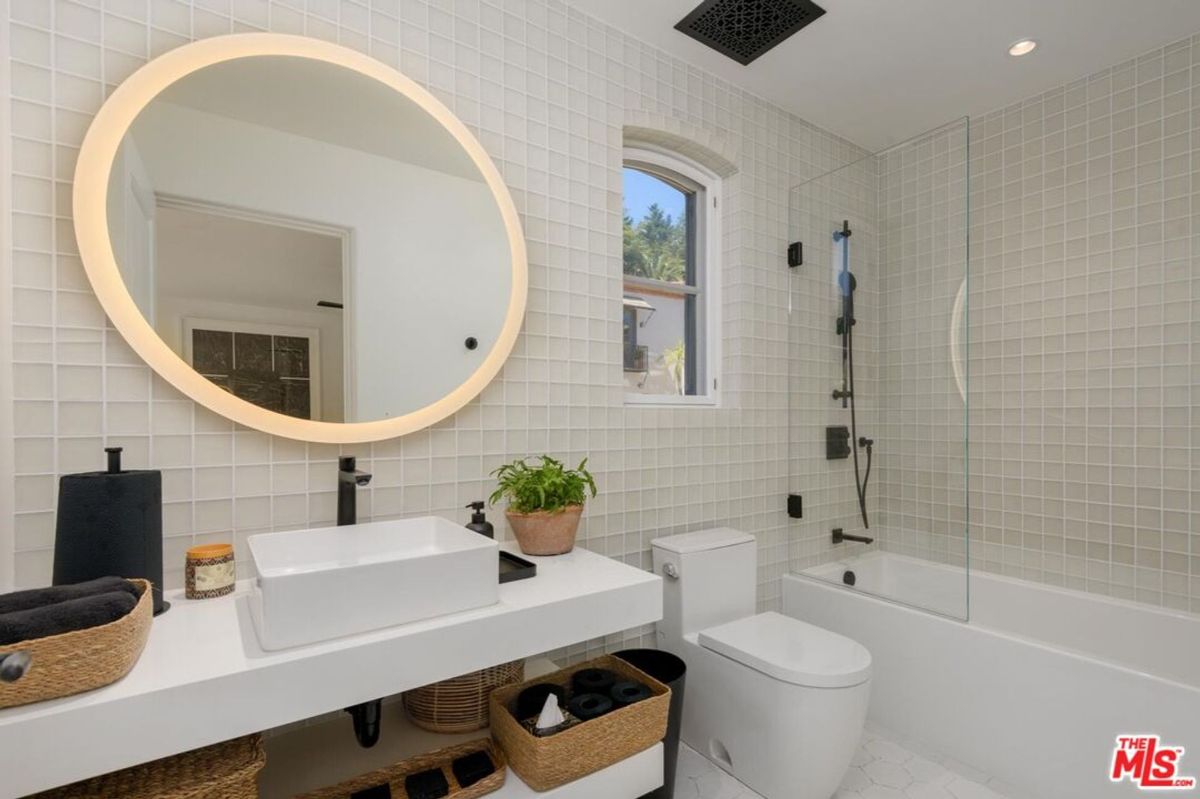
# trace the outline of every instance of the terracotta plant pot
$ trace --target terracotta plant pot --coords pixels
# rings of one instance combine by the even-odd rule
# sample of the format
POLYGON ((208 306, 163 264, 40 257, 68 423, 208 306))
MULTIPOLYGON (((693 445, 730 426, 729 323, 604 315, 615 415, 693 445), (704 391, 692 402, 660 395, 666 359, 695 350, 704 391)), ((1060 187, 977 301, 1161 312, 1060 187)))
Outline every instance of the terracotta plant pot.
POLYGON ((510 510, 505 513, 522 552, 529 555, 558 555, 571 551, 574 546, 578 527, 583 509, 583 505, 571 505, 561 510, 552 512, 541 511, 528 514, 516 513, 510 510))

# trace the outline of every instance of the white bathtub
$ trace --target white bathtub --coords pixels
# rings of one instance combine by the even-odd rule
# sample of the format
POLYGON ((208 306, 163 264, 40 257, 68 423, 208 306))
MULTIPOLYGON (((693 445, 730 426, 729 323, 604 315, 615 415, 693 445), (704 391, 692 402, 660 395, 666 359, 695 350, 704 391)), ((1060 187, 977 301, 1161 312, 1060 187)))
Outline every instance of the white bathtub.
MULTIPOLYGON (((1146 796, 1127 781, 1113 784, 1108 777, 1116 736, 1123 734, 1159 734, 1164 745, 1185 746, 1180 776, 1200 777, 1200 617, 980 572, 970 574, 970 622, 964 622, 869 596, 866 592, 881 593, 949 615, 963 615, 964 570, 898 555, 876 552, 783 577, 784 613, 857 639, 873 653, 874 673, 869 718, 1042 799, 1097 799, 1146 796), (856 573, 856 588, 840 584, 846 568, 856 573)), ((1200 793, 1159 790, 1153 795, 1189 797, 1200 793)))

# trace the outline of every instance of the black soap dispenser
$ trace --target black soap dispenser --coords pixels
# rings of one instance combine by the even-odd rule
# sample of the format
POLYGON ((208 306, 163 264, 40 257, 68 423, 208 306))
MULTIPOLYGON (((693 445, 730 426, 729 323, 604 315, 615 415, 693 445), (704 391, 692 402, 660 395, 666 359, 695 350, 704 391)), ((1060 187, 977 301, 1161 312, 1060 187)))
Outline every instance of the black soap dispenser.
POLYGON ((471 503, 465 507, 473 509, 471 522, 466 525, 466 528, 485 536, 489 538, 494 538, 494 526, 486 520, 484 509, 485 505, 484 501, 476 501, 471 503))

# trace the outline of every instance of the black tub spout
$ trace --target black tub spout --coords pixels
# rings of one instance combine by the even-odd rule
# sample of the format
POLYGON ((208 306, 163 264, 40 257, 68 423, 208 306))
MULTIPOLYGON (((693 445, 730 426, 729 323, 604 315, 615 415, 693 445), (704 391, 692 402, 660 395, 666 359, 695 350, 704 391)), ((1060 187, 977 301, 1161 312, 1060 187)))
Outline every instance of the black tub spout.
POLYGON ((874 539, 870 537, 848 534, 844 533, 843 528, 834 528, 832 531, 832 543, 839 544, 847 541, 868 544, 874 543, 874 539))

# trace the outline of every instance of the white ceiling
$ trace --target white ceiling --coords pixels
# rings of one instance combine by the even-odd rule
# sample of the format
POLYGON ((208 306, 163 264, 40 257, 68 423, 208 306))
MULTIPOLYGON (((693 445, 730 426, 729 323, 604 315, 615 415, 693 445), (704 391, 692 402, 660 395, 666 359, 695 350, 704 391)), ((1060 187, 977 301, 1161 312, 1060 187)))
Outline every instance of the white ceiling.
POLYGON ((815 124, 843 136, 874 152, 964 115, 979 115, 1089 74, 1200 31, 1200 0, 816 0, 828 13, 745 68, 679 32, 673 28, 700 0, 567 0, 575 7, 761 96, 815 124), (1041 43, 1034 53, 1017 60, 1007 55, 1008 44, 1029 36, 1041 43))

